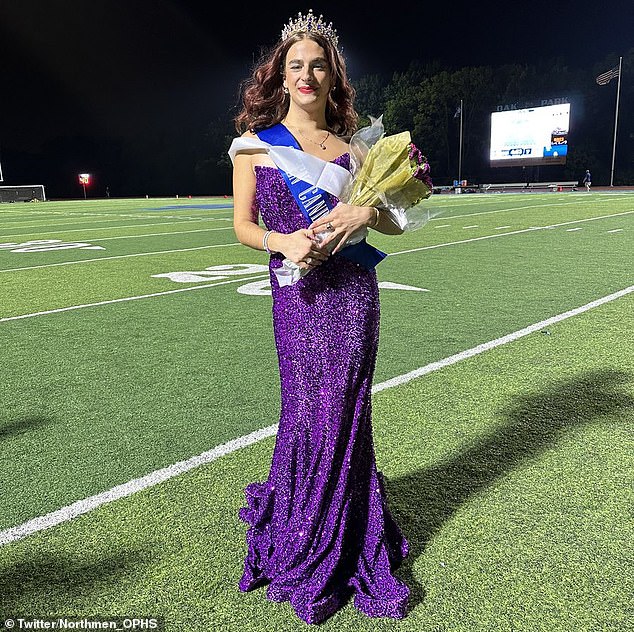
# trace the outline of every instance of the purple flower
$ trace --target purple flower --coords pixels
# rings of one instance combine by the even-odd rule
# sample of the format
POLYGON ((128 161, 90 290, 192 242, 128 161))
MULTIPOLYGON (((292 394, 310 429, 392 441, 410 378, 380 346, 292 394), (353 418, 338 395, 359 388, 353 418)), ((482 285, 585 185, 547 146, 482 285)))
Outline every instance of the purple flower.
POLYGON ((414 143, 410 143, 408 154, 409 158, 412 163, 413 172, 412 173, 413 177, 418 179, 432 189, 433 185, 430 175, 430 166, 426 158, 416 146, 414 143))

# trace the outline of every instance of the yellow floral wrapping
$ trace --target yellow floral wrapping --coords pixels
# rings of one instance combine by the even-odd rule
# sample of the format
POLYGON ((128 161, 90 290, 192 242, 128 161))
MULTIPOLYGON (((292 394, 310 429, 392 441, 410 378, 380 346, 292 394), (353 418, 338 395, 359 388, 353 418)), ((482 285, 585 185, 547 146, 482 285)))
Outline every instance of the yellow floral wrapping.
POLYGON ((410 132, 406 131, 385 137, 382 116, 376 119, 371 117, 371 125, 358 130, 350 140, 351 169, 353 176, 352 182, 339 197, 340 201, 358 206, 375 206, 387 213, 402 230, 414 230, 423 226, 433 217, 441 213, 440 209, 431 209, 424 202, 432 193, 432 185, 427 166, 424 177, 420 178, 413 175, 423 166, 417 163, 421 153, 412 145, 410 132))
POLYGON ((400 208, 406 209, 431 195, 431 191, 429 186, 413 176, 413 168, 409 157, 410 133, 406 131, 401 133, 381 138, 370 149, 359 170, 356 174, 349 195, 349 204, 360 206, 379 206, 387 204, 400 208))

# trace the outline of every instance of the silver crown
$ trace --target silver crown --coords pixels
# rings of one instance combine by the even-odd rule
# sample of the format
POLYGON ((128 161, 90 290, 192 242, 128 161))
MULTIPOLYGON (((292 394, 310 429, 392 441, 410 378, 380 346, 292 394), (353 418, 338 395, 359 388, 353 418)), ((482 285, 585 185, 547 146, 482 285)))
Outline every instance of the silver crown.
POLYGON ((319 15, 318 19, 312 12, 311 8, 305 16, 300 11, 294 21, 292 17, 282 31, 281 38, 282 42, 295 33, 308 32, 318 33, 329 39, 335 48, 338 48, 338 37, 336 29, 333 28, 332 22, 326 24, 323 20, 323 15, 319 15))

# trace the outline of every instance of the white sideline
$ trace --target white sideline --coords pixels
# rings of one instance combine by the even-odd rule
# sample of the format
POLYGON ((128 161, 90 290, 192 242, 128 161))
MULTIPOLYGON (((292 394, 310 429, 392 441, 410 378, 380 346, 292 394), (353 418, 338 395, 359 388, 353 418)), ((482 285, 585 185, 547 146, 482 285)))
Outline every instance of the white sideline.
MULTIPOLYGON (((0 531, 0 546, 20 540, 32 534, 66 522, 108 503, 128 496, 179 475, 273 435, 277 432, 277 423, 215 447, 201 454, 176 463, 87 498, 78 501, 42 516, 37 517, 16 526, 0 531)), ((510 342, 546 327, 634 292, 633 285, 579 307, 536 323, 512 333, 443 359, 373 386, 372 394, 404 384, 414 379, 510 342)))
POLYGON ((268 274, 248 277, 241 277, 227 281, 192 286, 165 291, 129 297, 125 297, 92 303, 79 305, 70 306, 32 313, 9 317, 0 318, 0 323, 18 320, 57 313, 76 310, 89 307, 93 307, 137 300, 179 293, 244 281, 268 278, 268 274))

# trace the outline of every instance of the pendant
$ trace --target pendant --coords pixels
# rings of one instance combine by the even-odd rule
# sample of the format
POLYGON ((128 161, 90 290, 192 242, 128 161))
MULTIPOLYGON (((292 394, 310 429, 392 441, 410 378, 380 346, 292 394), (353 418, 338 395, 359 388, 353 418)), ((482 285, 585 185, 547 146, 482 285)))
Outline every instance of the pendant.
POLYGON ((326 150, 326 148, 323 144, 319 143, 321 144, 319 146, 323 149, 321 150, 326 150))

